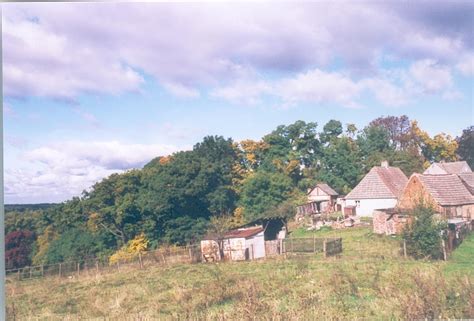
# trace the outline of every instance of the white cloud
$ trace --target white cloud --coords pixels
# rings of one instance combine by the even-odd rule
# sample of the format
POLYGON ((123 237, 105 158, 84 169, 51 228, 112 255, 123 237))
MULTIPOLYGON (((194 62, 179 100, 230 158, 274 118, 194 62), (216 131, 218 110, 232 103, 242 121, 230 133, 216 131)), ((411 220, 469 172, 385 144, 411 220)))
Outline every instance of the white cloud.
POLYGON ((471 55, 466 55, 462 57, 460 62, 456 65, 457 68, 463 75, 468 76, 473 76, 474 74, 474 54, 469 54, 471 55))
POLYGON ((410 67, 410 74, 417 83, 421 86, 423 91, 427 93, 434 93, 439 92, 444 89, 452 86, 453 82, 450 68, 439 64, 435 61, 430 59, 425 60, 417 61, 410 67))
MULTIPOLYGON (((435 10, 429 5, 422 3, 404 6, 393 3, 271 3, 232 3, 185 4, 181 3, 98 3, 10 4, 4 6, 4 82, 6 95, 29 95, 73 98, 85 92, 114 93, 138 90, 144 80, 137 70, 153 77, 171 93, 184 98, 198 98, 198 88, 218 88, 214 94, 221 96, 240 96, 231 91, 240 89, 228 83, 243 77, 241 73, 248 69, 266 73, 289 74, 310 72, 315 69, 324 70, 336 59, 346 65, 348 70, 366 76, 377 71, 376 60, 382 54, 388 52, 398 59, 406 61, 432 59, 448 65, 454 65, 460 55, 472 54, 471 23, 465 16, 473 6, 468 3, 451 6, 436 5, 444 9, 435 10), (440 12, 449 18, 438 19, 440 12)), ((437 84, 428 84, 428 88, 437 84)))
POLYGON ((25 152, 22 159, 31 165, 27 168, 5 169, 5 176, 6 198, 8 202, 25 201, 61 201, 80 194, 84 190, 89 188, 96 182, 113 173, 119 173, 132 168, 139 168, 155 157, 171 154, 179 149, 175 146, 164 145, 125 144, 115 141, 100 141, 88 142, 68 141, 44 146, 25 152))

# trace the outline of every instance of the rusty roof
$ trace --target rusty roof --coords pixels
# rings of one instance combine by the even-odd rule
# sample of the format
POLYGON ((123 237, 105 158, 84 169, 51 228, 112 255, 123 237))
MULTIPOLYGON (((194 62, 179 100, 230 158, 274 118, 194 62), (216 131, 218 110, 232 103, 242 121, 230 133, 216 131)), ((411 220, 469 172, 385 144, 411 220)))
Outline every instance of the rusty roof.
POLYGON ((238 229, 232 230, 228 232, 224 235, 224 238, 245 238, 253 236, 265 230, 263 228, 262 226, 256 226, 258 227, 253 227, 242 229, 238 229))
POLYGON ((327 194, 333 196, 337 196, 338 194, 335 190, 331 188, 328 184, 324 183, 319 183, 321 184, 317 184, 315 188, 318 187, 327 194))
POLYGON ((454 174, 432 175, 412 174, 418 177, 427 190, 432 196, 436 202, 443 206, 452 206, 468 204, 474 204, 474 197, 461 180, 459 176, 454 174))
POLYGON ((349 194, 347 194, 346 199, 369 199, 392 198, 398 198, 401 194, 408 180, 405 174, 397 167, 386 167, 374 166, 369 172, 349 194))

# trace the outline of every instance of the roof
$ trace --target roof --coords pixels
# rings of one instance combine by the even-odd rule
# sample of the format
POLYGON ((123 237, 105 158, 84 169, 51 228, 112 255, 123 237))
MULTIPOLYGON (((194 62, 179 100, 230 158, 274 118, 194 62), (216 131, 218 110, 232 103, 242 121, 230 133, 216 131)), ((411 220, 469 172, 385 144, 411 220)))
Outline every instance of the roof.
POLYGON ((265 230, 263 228, 262 226, 256 226, 258 227, 254 227, 242 229, 238 229, 232 230, 228 232, 224 235, 224 238, 246 238, 257 234, 265 230))
MULTIPOLYGON (((447 174, 457 174, 461 173, 472 172, 472 171, 466 161, 457 161, 455 162, 447 162, 433 163, 432 166, 435 165, 439 167, 444 170, 447 174)), ((428 169, 424 172, 427 173, 428 169)))
POLYGON ((325 183, 319 183, 312 189, 307 193, 309 194, 315 189, 319 187, 322 191, 331 196, 338 196, 338 193, 327 184, 325 183))
POLYGON ((413 174, 419 178, 421 182, 437 203, 443 206, 451 206, 469 204, 474 204, 474 197, 463 183, 458 175, 451 174, 437 175, 431 175, 413 174))
POLYGON ((460 173, 462 174, 458 174, 458 175, 470 192, 470 193, 474 195, 474 173, 460 173))
POLYGON ((346 197, 346 199, 370 199, 393 198, 398 198, 401 194, 408 180, 405 174, 397 167, 383 167, 377 166, 372 168, 369 172, 359 183, 346 197))

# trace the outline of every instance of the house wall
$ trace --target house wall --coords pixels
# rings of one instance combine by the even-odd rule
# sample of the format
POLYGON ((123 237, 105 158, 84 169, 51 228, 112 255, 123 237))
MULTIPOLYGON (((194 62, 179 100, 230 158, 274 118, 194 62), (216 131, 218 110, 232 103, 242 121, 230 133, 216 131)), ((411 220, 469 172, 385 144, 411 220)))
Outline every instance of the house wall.
POLYGON ((433 206, 436 211, 441 213, 444 210, 436 202, 431 195, 425 188, 417 176, 413 176, 409 181, 405 187, 400 198, 398 203, 398 207, 404 209, 413 209, 420 201, 427 205, 433 206))
POLYGON ((357 205, 356 201, 358 200, 346 199, 345 204, 347 206, 356 206, 356 215, 360 216, 373 217, 373 211, 377 209, 381 209, 394 208, 397 203, 397 199, 393 198, 388 198, 386 199, 361 199, 357 205))
POLYGON ((401 214, 397 214, 391 215, 383 211, 375 210, 373 216, 373 229, 374 233, 379 234, 384 234, 389 235, 400 234, 405 226, 408 222, 409 218, 406 216, 401 214))
POLYGON ((248 251, 249 255, 249 259, 254 259, 261 258, 265 257, 265 243, 263 230, 262 232, 255 235, 246 239, 245 242, 245 246, 248 251))
POLYGON ((203 258, 205 262, 213 261, 218 261, 221 259, 219 251, 219 247, 218 243, 214 240, 202 240, 201 243, 201 251, 203 258))
POLYGON ((325 200, 329 201, 331 198, 331 197, 319 188, 314 188, 308 196, 308 201, 321 201, 325 200))
POLYGON ((229 239, 225 239, 223 242, 224 252, 224 256, 226 260, 230 260, 235 261, 244 260, 246 259, 245 252, 246 246, 246 242, 245 238, 231 238, 229 239))

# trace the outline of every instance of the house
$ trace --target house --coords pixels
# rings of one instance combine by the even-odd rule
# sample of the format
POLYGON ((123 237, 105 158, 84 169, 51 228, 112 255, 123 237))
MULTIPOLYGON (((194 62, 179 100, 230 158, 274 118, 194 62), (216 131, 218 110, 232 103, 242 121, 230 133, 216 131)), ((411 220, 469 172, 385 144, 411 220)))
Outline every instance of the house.
POLYGON ((457 175, 459 176, 459 177, 463 183, 473 196, 474 194, 474 173, 462 173, 457 175))
POLYGON ((472 171, 466 161, 458 161, 454 162, 446 162, 434 163, 429 166, 424 172, 423 174, 430 175, 456 174, 467 173, 472 173, 472 171))
POLYGON ((334 212, 338 196, 338 193, 327 184, 323 183, 319 183, 312 189, 308 190, 307 197, 307 203, 297 207, 297 215, 315 214, 324 213, 329 213, 334 212))
POLYGON ((204 261, 211 261, 230 260, 234 261, 245 260, 251 260, 265 257, 265 248, 264 229, 261 225, 255 227, 241 228, 229 231, 222 236, 210 235, 206 236, 201 242, 201 250, 204 261))
POLYGON ((462 218, 466 220, 474 220, 474 196, 468 186, 472 186, 472 177, 464 174, 464 179, 460 178, 463 174, 458 175, 454 174, 444 174, 428 175, 415 173, 410 178, 400 198, 398 207, 402 209, 411 209, 415 207, 418 202, 422 201, 426 204, 432 204, 437 212, 443 215, 446 219, 457 218, 462 218))
POLYGON ((379 209, 394 208, 396 205, 406 183, 408 179, 404 173, 399 168, 389 166, 387 161, 383 161, 380 166, 373 167, 369 172, 350 193, 345 196, 345 207, 349 208, 354 207, 356 215, 361 216, 372 216, 374 210, 379 209))

